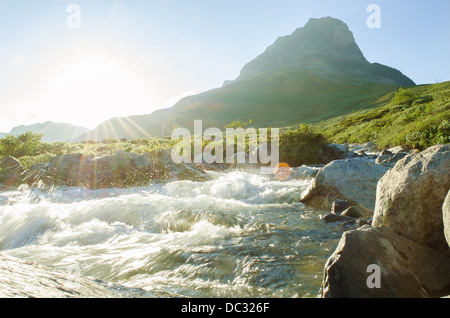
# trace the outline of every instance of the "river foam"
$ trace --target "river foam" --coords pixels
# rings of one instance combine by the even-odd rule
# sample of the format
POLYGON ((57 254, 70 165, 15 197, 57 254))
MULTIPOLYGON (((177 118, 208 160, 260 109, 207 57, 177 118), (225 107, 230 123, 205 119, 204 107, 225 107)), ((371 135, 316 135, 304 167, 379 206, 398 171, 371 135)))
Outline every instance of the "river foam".
POLYGON ((139 188, 96 190, 73 188, 32 189, 25 187, 12 191, 0 192, 0 249, 10 255, 65 270, 76 264, 85 275, 131 287, 162 291, 194 297, 299 297, 315 296, 320 286, 322 269, 327 257, 335 246, 342 233, 341 227, 321 224, 319 217, 320 211, 306 209, 298 200, 309 184, 310 180, 294 179, 283 182, 269 176, 251 172, 234 171, 230 172, 209 172, 207 182, 179 181, 139 188))

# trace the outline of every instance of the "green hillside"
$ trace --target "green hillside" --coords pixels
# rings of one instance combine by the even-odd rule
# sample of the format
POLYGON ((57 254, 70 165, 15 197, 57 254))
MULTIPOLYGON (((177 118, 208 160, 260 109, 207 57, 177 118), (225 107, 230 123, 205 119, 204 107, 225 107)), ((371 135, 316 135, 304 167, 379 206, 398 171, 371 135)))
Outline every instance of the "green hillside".
POLYGON ((321 123, 316 127, 333 142, 340 143, 364 143, 372 140, 381 148, 400 145, 409 148, 423 149, 436 144, 450 143, 450 82, 443 83, 417 86, 406 90, 401 89, 394 93, 389 94, 380 100, 380 106, 373 109, 355 112, 349 115, 338 117, 321 123))

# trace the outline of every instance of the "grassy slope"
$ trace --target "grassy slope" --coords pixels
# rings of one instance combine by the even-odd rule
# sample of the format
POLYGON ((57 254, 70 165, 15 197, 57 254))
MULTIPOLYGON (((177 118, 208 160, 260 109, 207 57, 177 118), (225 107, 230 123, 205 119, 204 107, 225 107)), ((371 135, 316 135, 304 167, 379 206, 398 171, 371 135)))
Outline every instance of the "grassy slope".
MULTIPOLYGON (((349 79, 343 79, 342 74, 335 79, 327 77, 328 73, 321 76, 307 70, 293 70, 269 72, 251 80, 240 82, 207 92, 198 97, 187 98, 184 102, 179 104, 179 111, 173 115, 173 122, 182 127, 191 128, 194 119, 203 119, 204 127, 215 127, 222 128, 226 125, 236 120, 245 121, 252 119, 254 128, 269 127, 283 127, 296 126, 302 123, 315 123, 357 110, 364 109, 376 106, 379 98, 396 89, 396 86, 373 83, 358 79, 359 74, 346 75, 349 79)), ((173 128, 168 126, 166 134, 170 132, 173 128)))
POLYGON ((348 115, 334 118, 320 123, 316 127, 333 142, 340 143, 363 143, 373 140, 381 148, 399 145, 409 148, 416 148, 423 149, 435 144, 450 143, 450 82, 443 83, 418 86, 405 90, 416 101, 411 104, 395 102, 393 93, 387 95, 379 100, 380 106, 375 108, 356 112, 348 115), (428 95, 434 100, 422 102, 420 98, 428 95))

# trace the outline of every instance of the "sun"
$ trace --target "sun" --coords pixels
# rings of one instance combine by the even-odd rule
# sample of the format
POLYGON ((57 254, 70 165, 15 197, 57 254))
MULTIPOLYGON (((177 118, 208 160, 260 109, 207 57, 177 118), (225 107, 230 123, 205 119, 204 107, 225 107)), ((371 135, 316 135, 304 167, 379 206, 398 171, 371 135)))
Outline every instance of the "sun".
POLYGON ((51 79, 47 93, 46 106, 50 112, 67 118, 70 122, 83 123, 87 126, 97 125, 104 121, 113 117, 136 115, 133 111, 145 113, 145 109, 149 107, 150 91, 146 82, 132 61, 125 61, 99 54, 91 54, 63 62, 51 79))

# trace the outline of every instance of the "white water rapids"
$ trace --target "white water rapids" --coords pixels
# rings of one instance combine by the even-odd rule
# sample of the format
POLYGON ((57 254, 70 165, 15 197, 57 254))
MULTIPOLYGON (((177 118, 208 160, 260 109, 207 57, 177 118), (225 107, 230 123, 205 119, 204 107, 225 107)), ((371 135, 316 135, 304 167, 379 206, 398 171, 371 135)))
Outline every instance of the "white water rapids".
POLYGON ((180 181, 157 184, 142 188, 94 190, 79 188, 57 188, 41 189, 22 187, 15 190, 0 192, 0 251, 13 256, 64 270, 78 266, 83 275, 126 286, 140 288, 150 291, 162 291, 190 297, 316 297, 321 284, 324 264, 335 248, 344 230, 340 225, 323 224, 319 216, 327 212, 308 209, 297 201, 311 181, 294 178, 283 182, 272 177, 253 172, 235 171, 231 172, 208 172, 209 180, 202 182, 180 181))

